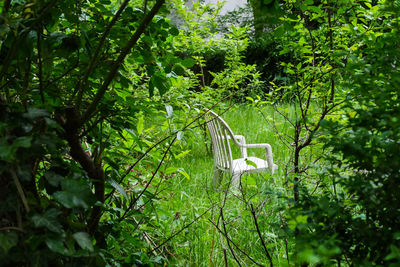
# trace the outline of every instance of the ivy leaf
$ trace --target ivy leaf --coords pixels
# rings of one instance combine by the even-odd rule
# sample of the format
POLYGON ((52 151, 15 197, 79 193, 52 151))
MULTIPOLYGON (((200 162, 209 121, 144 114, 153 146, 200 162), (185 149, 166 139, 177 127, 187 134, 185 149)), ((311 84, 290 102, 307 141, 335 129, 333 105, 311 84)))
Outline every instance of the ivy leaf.
POLYGON ((15 232, 3 233, 0 232, 0 258, 2 258, 7 255, 9 250, 13 247, 17 245, 18 241, 18 236, 15 232))
POLYGON ((73 237, 78 244, 82 249, 87 250, 91 252, 95 251, 94 250, 92 242, 88 233, 84 232, 78 232, 74 234, 73 233, 73 237))
POLYGON ((12 145, 15 149, 16 148, 20 147, 27 148, 31 146, 31 143, 32 137, 24 136, 25 137, 20 137, 16 139, 15 140, 12 145))
POLYGON ((43 109, 32 108, 28 108, 27 114, 26 112, 23 116, 23 117, 31 120, 35 119, 39 117, 44 117, 49 115, 48 111, 47 111, 43 109))
POLYGON ((67 253, 67 249, 65 247, 62 239, 60 238, 46 238, 45 242, 49 249, 53 251, 61 254, 64 255, 67 253))
POLYGON ((94 196, 89 186, 86 182, 81 180, 68 179, 61 182, 63 191, 54 192, 53 197, 64 206, 67 208, 78 208, 78 207, 87 209, 89 206, 95 202, 94 196))
POLYGON ((64 232, 62 226, 57 218, 61 213, 62 212, 58 210, 53 208, 48 210, 43 214, 36 214, 32 216, 31 221, 33 222, 34 226, 38 228, 42 227, 46 228, 51 231, 56 233, 60 233, 64 232))

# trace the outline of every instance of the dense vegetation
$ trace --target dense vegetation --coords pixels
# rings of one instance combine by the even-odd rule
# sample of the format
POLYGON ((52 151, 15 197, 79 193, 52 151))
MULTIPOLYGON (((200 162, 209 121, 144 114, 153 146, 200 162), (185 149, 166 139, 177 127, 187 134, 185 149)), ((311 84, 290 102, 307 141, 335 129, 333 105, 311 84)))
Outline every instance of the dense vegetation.
MULTIPOLYGON (((236 13, 219 16, 224 3, 209 5, 198 2, 189 10, 183 0, 83 0, 69 1, 47 0, 4 0, 0 11, 0 266, 65 266, 202 265, 216 266, 251 265, 290 266, 294 265, 395 266, 400 265, 400 118, 400 39, 400 2, 396 0, 357 1, 353 0, 249 1, 250 19, 237 20, 236 13), (229 176, 217 190, 212 187, 213 158, 203 116, 209 107, 223 115, 235 132, 243 134, 252 142, 271 143, 279 170, 272 176, 268 174, 243 176, 240 191, 229 188, 229 176)), ((262 157, 262 151, 253 151, 253 155, 262 157)))

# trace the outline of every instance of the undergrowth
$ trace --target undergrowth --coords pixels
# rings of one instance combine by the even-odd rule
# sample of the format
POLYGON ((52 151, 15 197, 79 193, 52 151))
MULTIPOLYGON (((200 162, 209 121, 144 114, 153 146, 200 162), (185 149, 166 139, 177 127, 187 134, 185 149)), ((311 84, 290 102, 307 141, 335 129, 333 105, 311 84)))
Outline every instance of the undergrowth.
MULTIPOLYGON (((234 133, 244 135, 247 143, 270 143, 273 150, 275 163, 280 167, 273 176, 268 173, 246 175, 242 177, 243 193, 234 192, 230 190, 226 191, 229 181, 229 174, 225 174, 220 187, 216 189, 212 189, 213 161, 212 153, 205 148, 210 141, 204 138, 203 134, 199 128, 186 139, 187 148, 191 151, 187 156, 173 164, 181 167, 188 173, 190 179, 178 176, 168 187, 169 199, 161 203, 161 210, 164 214, 165 231, 170 231, 166 236, 195 220, 193 224, 171 240, 169 244, 169 251, 173 265, 219 266, 224 264, 225 256, 229 264, 235 264, 224 237, 214 225, 222 207, 228 235, 232 242, 238 246, 245 253, 238 253, 238 260, 249 265, 255 264, 249 257, 259 264, 267 264, 268 260, 263 247, 257 234, 249 204, 256 207, 259 226, 266 243, 267 248, 277 266, 284 266, 288 264, 287 257, 287 249, 291 245, 287 238, 285 217, 283 213, 287 207, 286 192, 284 186, 285 181, 284 166, 290 157, 288 149, 284 147, 268 124, 265 117, 254 108, 244 105, 229 108, 222 116, 230 126, 234 133)), ((271 107, 269 120, 274 120, 280 131, 287 132, 290 128, 285 121, 276 121, 280 118, 274 116, 274 111, 271 107)), ((249 156, 265 157, 263 149, 249 149, 249 156)), ((233 149, 233 157, 239 157, 240 153, 239 149, 233 149)))

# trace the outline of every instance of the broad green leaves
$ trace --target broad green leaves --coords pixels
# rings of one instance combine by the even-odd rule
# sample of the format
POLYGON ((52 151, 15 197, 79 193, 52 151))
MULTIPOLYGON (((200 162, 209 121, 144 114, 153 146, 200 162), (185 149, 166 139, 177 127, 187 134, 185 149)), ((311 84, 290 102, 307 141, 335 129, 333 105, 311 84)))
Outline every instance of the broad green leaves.
POLYGON ((31 221, 33 222, 34 226, 39 228, 41 227, 46 228, 46 229, 56 233, 62 233, 63 231, 62 227, 59 221, 59 216, 60 216, 62 212, 61 211, 54 208, 52 208, 48 210, 43 214, 36 214, 32 216, 31 221))
POLYGON ((1 260, 5 257, 7 257, 8 251, 12 248, 18 244, 18 236, 16 232, 0 232, 0 260, 1 260))
POLYGON ((91 252, 95 251, 94 250, 92 242, 90 237, 88 233, 84 232, 78 232, 74 234, 73 233, 73 237, 78 244, 83 250, 87 250, 91 252))
POLYGON ((67 208, 82 208, 86 209, 93 205, 95 200, 93 194, 88 185, 86 181, 70 179, 66 179, 61 182, 62 191, 54 192, 53 197, 64 206, 67 208))

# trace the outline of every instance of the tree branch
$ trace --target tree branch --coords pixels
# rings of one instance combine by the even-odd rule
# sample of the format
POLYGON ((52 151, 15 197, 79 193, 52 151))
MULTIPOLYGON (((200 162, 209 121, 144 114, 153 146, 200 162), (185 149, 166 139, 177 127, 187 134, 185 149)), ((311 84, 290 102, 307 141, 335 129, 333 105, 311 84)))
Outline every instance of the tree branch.
POLYGON ((10 7, 11 1, 12 0, 6 0, 4 3, 2 13, 3 17, 4 16, 8 13, 10 7))
MULTIPOLYGON (((64 137, 67 141, 70 147, 70 154, 73 159, 80 163, 80 164, 94 185, 95 189, 95 194, 97 201, 104 202, 105 182, 105 176, 104 171, 100 163, 96 165, 89 155, 86 154, 81 144, 78 131, 80 123, 80 118, 78 113, 76 109, 72 107, 73 108, 67 108, 66 112, 66 120, 64 123, 59 117, 58 119, 64 130, 64 137)), ((94 233, 97 228, 101 215, 101 207, 96 205, 93 208, 91 216, 88 222, 89 233, 94 233)))
POLYGON ((242 266, 241 265, 236 256, 230 244, 229 237, 228 239, 228 234, 226 228, 225 222, 223 214, 223 210, 221 207, 220 211, 220 215, 222 220, 223 230, 224 228, 224 233, 223 235, 225 236, 227 243, 229 249, 234 259, 238 265, 238 266, 242 266))
POLYGON ((250 260, 255 264, 259 266, 263 266, 263 265, 257 262, 249 255, 241 249, 238 246, 238 245, 233 242, 229 237, 224 235, 223 231, 210 219, 209 218, 209 222, 213 224, 215 228, 213 229, 217 229, 219 233, 225 236, 236 248, 250 260))
POLYGON ((270 266, 273 267, 273 262, 271 257, 267 249, 263 238, 260 231, 258 224, 256 215, 254 209, 253 204, 251 204, 251 213, 253 217, 255 226, 259 237, 262 245, 266 254, 267 257, 270 262, 270 266))
POLYGON ((135 199, 131 201, 131 202, 128 207, 125 211, 123 215, 119 218, 119 222, 123 220, 129 211, 130 210, 131 210, 133 206, 147 190, 148 187, 151 183, 157 173, 163 162, 168 152, 175 141, 177 137, 178 136, 175 136, 165 151, 163 156, 160 162, 157 167, 152 176, 149 180, 145 186, 145 187, 135 199))
POLYGON ((83 96, 84 90, 85 92, 87 82, 90 75, 96 67, 96 62, 97 64, 98 59, 106 38, 109 34, 112 28, 128 4, 130 0, 125 0, 121 5, 120 7, 110 22, 107 26, 107 27, 100 39, 95 51, 84 74, 82 79, 77 83, 74 94, 74 96, 77 91, 79 93, 78 94, 75 100, 76 102, 76 106, 79 108, 83 96))
POLYGON ((120 66, 132 48, 137 42, 142 34, 150 23, 163 4, 164 4, 165 0, 158 0, 149 13, 145 17, 140 25, 126 45, 122 50, 116 61, 114 63, 111 69, 101 87, 97 92, 91 104, 90 104, 83 117, 82 123, 83 123, 90 119, 91 115, 96 109, 99 103, 103 97, 110 84, 117 72, 120 66))

